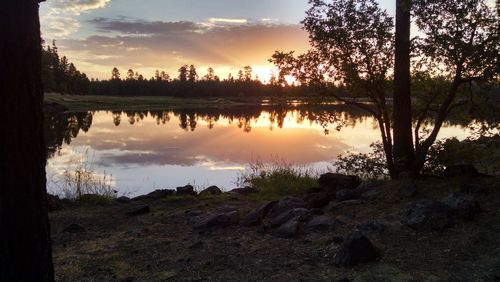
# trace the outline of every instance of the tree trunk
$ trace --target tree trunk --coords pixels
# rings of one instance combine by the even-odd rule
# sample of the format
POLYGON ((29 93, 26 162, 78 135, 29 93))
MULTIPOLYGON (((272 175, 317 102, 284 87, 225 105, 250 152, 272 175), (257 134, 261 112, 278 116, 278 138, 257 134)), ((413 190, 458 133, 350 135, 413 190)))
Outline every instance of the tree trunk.
POLYGON ((393 103, 393 127, 394 149, 393 147, 394 163, 398 174, 403 173, 408 173, 412 171, 412 165, 414 158, 414 151, 412 133, 411 97, 410 80, 410 29, 411 23, 410 16, 411 0, 396 0, 396 22, 395 45, 394 89, 393 103))
POLYGON ((0 168, 0 281, 54 281, 50 241, 50 232, 47 211, 45 166, 46 160, 43 133, 43 115, 42 111, 43 93, 41 82, 41 46, 40 29, 37 0, 4 0, 0 12, 0 25, 2 29, 2 38, 0 42, 0 62, 2 62, 2 72, 0 76, 1 112, 0 110, 1 124, 0 153, 1 157, 0 168))

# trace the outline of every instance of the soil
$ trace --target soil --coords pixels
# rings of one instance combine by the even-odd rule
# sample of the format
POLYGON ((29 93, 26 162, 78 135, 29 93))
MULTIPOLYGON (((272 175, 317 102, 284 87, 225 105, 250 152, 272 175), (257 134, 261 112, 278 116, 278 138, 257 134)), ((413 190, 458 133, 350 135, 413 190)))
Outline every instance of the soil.
POLYGON ((140 202, 149 205, 151 212, 143 215, 131 216, 126 213, 140 203, 84 204, 67 206, 50 214, 55 271, 57 281, 338 281, 345 278, 351 281, 500 281, 500 178, 493 178, 442 180, 437 178, 417 180, 418 193, 415 198, 401 199, 398 192, 399 182, 388 182, 382 185, 379 198, 355 205, 343 204, 324 213, 338 221, 332 231, 300 231, 297 237, 290 239, 279 238, 261 226, 254 227, 232 226, 216 229, 200 234, 193 229, 195 221, 191 215, 201 211, 206 216, 225 205, 235 207, 242 217, 266 200, 255 195, 225 195, 209 197, 174 197, 140 202), (408 203, 425 198, 440 199, 459 189, 460 185, 466 182, 485 186, 486 192, 473 194, 483 210, 473 220, 467 221, 458 220, 454 227, 438 232, 416 232, 402 223, 408 203), (346 236, 355 230, 359 224, 375 221, 381 223, 386 227, 382 230, 364 233, 382 254, 378 261, 362 264, 352 267, 339 267, 334 264, 335 252, 340 248, 339 236, 346 236), (85 228, 74 232, 62 232, 73 223, 85 228))

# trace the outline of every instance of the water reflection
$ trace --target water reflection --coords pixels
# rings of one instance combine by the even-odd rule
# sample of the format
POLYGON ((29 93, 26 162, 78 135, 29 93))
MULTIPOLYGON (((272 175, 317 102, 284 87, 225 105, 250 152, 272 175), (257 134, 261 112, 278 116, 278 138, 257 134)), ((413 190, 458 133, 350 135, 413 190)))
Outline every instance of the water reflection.
MULTIPOLYGON (((47 169, 48 173, 56 174, 67 167, 72 157, 82 157, 82 152, 89 152, 98 170, 105 170, 114 176, 120 189, 142 193, 158 188, 166 188, 188 183, 200 185, 214 184, 229 189, 239 170, 253 159, 268 160, 276 155, 297 164, 310 165, 320 170, 324 169, 338 155, 348 150, 362 152, 369 151, 369 144, 379 139, 379 132, 371 116, 362 111, 339 105, 318 108, 298 107, 293 108, 260 106, 240 108, 141 112, 137 111, 98 112, 46 114, 46 139, 49 159, 47 169)), ((467 136, 466 132, 459 127, 449 126, 442 131, 442 136, 467 136)))

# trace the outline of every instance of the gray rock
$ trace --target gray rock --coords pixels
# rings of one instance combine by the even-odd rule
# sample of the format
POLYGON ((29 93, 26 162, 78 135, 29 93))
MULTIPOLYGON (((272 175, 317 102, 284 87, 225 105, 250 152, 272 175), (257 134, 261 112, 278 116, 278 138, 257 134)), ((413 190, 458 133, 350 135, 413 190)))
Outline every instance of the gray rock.
POLYGON ((365 233, 370 233, 374 232, 375 233, 379 233, 383 232, 386 228, 387 227, 383 224, 377 221, 370 221, 361 224, 357 226, 357 229, 365 233))
POLYGON ((192 185, 188 185, 181 187, 177 187, 176 190, 176 194, 179 195, 195 195, 197 194, 192 185))
POLYGON ((342 189, 336 191, 335 197, 337 201, 341 201, 354 200, 359 199, 361 195, 354 189, 342 189))
POLYGON ((285 211, 290 210, 296 208, 307 208, 307 204, 302 198, 294 197, 288 197, 278 201, 278 203, 274 205, 270 211, 268 217, 273 218, 282 213, 285 211))
POLYGON ((295 237, 298 233, 299 217, 295 217, 290 219, 279 227, 275 232, 276 235, 283 238, 290 238, 295 237))
POLYGON ((407 183, 402 183, 399 188, 399 196, 402 198, 407 198, 414 197, 417 193, 417 186, 415 183, 411 182, 405 182, 407 183))
POLYGON ((331 197, 325 192, 317 192, 319 193, 314 193, 306 194, 303 198, 305 202, 307 202, 308 207, 312 209, 321 208, 325 206, 331 201, 331 197))
POLYGON ((329 231, 334 229, 335 225, 335 220, 328 216, 324 215, 318 215, 320 216, 315 216, 307 223, 306 228, 310 230, 324 230, 329 231))
POLYGON ((410 204, 406 214, 405 224, 417 231, 429 231, 433 230, 440 231, 450 227, 454 225, 454 221, 453 210, 447 205, 441 202, 432 200, 422 200, 410 204))
POLYGON ((148 196, 152 199, 158 199, 166 197, 173 195, 175 191, 174 190, 164 189, 158 189, 146 195, 148 196))
POLYGON ((117 203, 124 204, 128 203, 132 200, 131 199, 125 196, 120 196, 122 197, 118 197, 116 200, 117 203))
POLYGON ((272 201, 264 204, 248 213, 243 220, 242 225, 247 226, 251 226, 260 224, 270 211, 278 202, 279 201, 272 201))
POLYGON ((378 189, 371 189, 373 190, 369 190, 361 194, 360 197, 362 199, 371 200, 380 198, 382 191, 378 189))
POLYGON ((135 197, 130 200, 133 201, 141 201, 150 200, 151 198, 150 196, 146 195, 141 195, 136 197, 135 197))
POLYGON ((73 223, 74 224, 71 224, 65 228, 63 229, 63 233, 81 233, 85 232, 85 228, 77 224, 73 223))
POLYGON ((216 213, 208 216, 202 219, 194 225, 194 229, 199 232, 203 232, 211 230, 217 228, 224 228, 229 226, 238 224, 239 220, 238 211, 233 211, 228 213, 216 213))
POLYGON ((362 181, 356 176, 346 175, 335 173, 327 173, 321 175, 318 180, 319 185, 323 188, 329 191, 333 190, 334 193, 338 189, 353 189, 357 187, 362 181))
POLYGON ((215 186, 211 186, 198 193, 201 195, 218 195, 222 194, 222 190, 219 187, 215 186))
POLYGON ((460 193, 453 193, 446 198, 442 201, 452 208, 455 215, 459 218, 469 220, 473 219, 476 214, 480 211, 480 207, 479 203, 475 200, 473 196, 460 193))
POLYGON ((290 209, 286 210, 274 217, 270 219, 270 224, 268 225, 272 228, 274 228, 280 226, 288 221, 293 218, 302 218, 310 214, 310 210, 303 208, 293 208, 295 209, 290 209))
POLYGON ((335 255, 335 264, 345 266, 353 266, 361 263, 375 261, 379 256, 377 249, 373 245, 368 238, 364 236, 361 232, 357 231, 349 235, 335 255))
POLYGON ((228 192, 231 193, 246 195, 251 194, 258 193, 258 190, 254 188, 250 187, 246 187, 242 188, 237 188, 230 191, 228 192))
POLYGON ((150 207, 147 205, 140 205, 132 208, 127 212, 128 215, 133 216, 142 215, 146 214, 150 212, 150 207))
POLYGON ((327 206, 323 208, 323 211, 327 212, 331 212, 335 211, 341 207, 344 206, 348 206, 361 205, 366 203, 367 202, 366 200, 358 199, 356 200, 350 200, 338 202, 333 202, 335 201, 330 202, 327 206))
POLYGON ((185 215, 189 217, 195 217, 199 216, 203 214, 203 211, 197 210, 187 210, 186 212, 185 210, 185 215))

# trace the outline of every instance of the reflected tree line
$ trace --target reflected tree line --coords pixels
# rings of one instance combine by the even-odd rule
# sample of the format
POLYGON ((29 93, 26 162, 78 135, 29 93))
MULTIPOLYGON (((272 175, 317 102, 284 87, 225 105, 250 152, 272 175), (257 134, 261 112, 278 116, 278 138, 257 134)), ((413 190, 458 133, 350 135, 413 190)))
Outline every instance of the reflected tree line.
MULTIPOLYGON (((320 125, 324 130, 325 134, 329 134, 332 130, 339 131, 344 127, 353 127, 360 123, 371 120, 372 116, 365 111, 353 106, 337 105, 315 106, 301 105, 297 106, 285 105, 278 106, 274 105, 269 105, 237 107, 222 109, 213 108, 201 109, 193 109, 166 111, 110 111, 113 124, 117 127, 124 123, 132 125, 137 124, 149 117, 155 119, 158 125, 166 124, 170 122, 176 121, 181 129, 185 131, 194 132, 202 123, 211 129, 222 120, 227 120, 230 125, 234 125, 246 132, 251 132, 252 128, 264 111, 268 116, 268 125, 270 130, 276 128, 283 128, 287 117, 291 116, 299 125, 307 122, 312 125, 320 125)), ((92 124, 94 112, 73 113, 45 112, 45 135, 48 159, 61 149, 63 144, 70 144, 73 138, 77 137, 80 132, 88 132, 92 124)), ((458 125, 464 127, 469 126, 471 117, 463 118, 453 116, 447 121, 447 125, 458 125)), ((487 123, 492 121, 483 117, 476 116, 476 124, 487 123)), ((374 122, 372 127, 376 128, 378 124, 374 122)))

